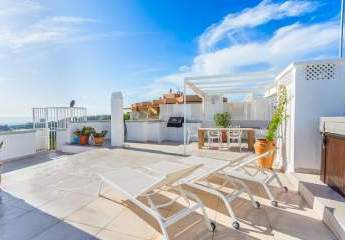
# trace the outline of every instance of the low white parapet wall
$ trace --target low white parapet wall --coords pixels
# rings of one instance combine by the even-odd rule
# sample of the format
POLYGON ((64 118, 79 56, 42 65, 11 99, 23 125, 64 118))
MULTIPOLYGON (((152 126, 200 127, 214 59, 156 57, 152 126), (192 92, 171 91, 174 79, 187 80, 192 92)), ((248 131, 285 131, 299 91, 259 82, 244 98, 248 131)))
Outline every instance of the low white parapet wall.
POLYGON ((93 121, 90 121, 74 123, 69 123, 67 129, 67 133, 69 134, 70 138, 70 142, 73 135, 73 132, 77 130, 77 129, 82 130, 83 127, 92 127, 98 132, 100 132, 106 130, 107 132, 107 136, 106 134, 105 139, 110 139, 111 133, 111 121, 109 120, 97 120, 93 121))
POLYGON ((27 130, 20 130, 12 131, 0 132, 0 142, 3 142, 3 146, 0 150, 0 160, 5 161, 23 157, 35 154, 37 151, 44 150, 48 148, 48 141, 46 131, 46 129, 31 129, 27 130))
POLYGON ((98 132, 100 132, 106 130, 107 132, 105 139, 110 139, 111 133, 111 121, 109 120, 96 120, 94 121, 89 121, 73 123, 69 123, 67 127, 67 129, 58 129, 56 133, 56 150, 60 150, 61 151, 63 150, 62 146, 68 144, 72 143, 73 134, 77 129, 82 130, 83 127, 92 127, 98 132))

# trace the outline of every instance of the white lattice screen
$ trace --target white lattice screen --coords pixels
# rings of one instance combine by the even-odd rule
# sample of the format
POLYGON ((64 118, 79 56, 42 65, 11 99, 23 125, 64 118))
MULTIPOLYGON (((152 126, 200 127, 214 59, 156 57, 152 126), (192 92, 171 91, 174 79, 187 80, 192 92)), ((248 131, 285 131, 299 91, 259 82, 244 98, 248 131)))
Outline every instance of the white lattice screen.
POLYGON ((308 80, 334 80, 336 76, 335 77, 336 71, 336 64, 330 63, 324 63, 322 64, 309 64, 305 66, 305 79, 308 80))

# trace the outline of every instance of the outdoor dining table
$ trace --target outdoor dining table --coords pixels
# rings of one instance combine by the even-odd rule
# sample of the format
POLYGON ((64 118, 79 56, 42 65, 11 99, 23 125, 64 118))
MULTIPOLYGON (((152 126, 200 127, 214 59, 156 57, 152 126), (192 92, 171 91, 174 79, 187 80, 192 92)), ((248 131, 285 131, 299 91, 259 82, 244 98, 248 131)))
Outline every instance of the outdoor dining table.
POLYGON ((210 131, 223 131, 227 132, 231 130, 241 130, 247 132, 248 140, 248 150, 250 151, 254 151, 255 135, 255 129, 253 128, 199 128, 198 131, 198 145, 199 149, 202 149, 204 145, 205 141, 205 132, 210 131))

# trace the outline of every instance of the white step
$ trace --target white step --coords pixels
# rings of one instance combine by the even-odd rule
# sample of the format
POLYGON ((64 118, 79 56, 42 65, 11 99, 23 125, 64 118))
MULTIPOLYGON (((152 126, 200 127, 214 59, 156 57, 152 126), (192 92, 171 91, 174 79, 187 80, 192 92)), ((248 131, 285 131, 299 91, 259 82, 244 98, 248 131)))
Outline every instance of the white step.
POLYGON ((297 184, 299 193, 318 215, 337 237, 338 239, 345 240, 345 198, 343 197, 328 186, 320 181, 320 176, 318 175, 295 173, 291 173, 287 175, 292 183, 297 184))

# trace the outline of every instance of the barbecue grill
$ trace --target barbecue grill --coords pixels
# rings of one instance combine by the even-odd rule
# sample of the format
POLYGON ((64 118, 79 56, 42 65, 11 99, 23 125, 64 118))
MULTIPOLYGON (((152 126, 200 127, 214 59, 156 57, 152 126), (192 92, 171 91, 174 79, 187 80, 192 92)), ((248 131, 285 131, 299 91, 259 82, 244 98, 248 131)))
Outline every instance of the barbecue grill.
POLYGON ((167 127, 172 127, 179 128, 183 126, 184 118, 185 117, 170 117, 167 123, 167 127))

